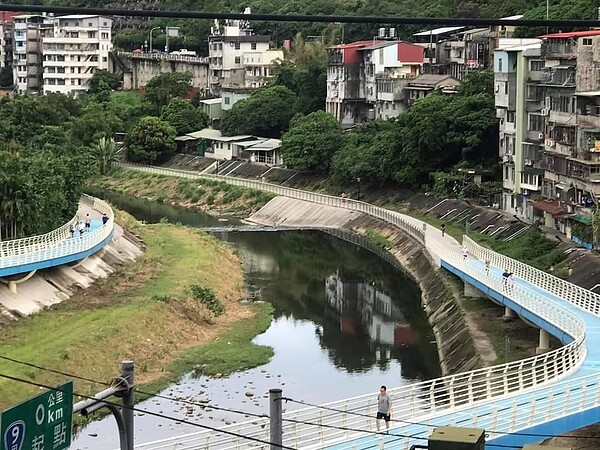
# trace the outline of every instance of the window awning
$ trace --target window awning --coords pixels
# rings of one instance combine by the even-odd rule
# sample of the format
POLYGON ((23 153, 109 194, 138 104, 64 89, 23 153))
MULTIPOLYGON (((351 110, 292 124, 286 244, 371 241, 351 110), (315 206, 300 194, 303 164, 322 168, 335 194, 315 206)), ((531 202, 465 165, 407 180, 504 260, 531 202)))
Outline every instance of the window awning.
POLYGON ((566 185, 561 183, 557 183, 555 186, 555 188, 560 189, 564 191, 568 191, 570 188, 570 187, 566 185))
POLYGON ((592 217, 587 215, 577 214, 573 216, 571 216, 571 219, 586 225, 591 224, 592 220, 592 217))

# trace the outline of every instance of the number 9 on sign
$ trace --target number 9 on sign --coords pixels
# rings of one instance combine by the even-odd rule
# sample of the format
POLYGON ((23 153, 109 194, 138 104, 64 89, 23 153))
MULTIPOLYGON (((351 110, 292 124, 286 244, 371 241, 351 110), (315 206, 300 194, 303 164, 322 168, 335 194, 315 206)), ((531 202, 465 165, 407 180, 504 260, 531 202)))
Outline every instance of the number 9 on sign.
POLYGON ((7 450, 21 450, 23 445, 25 434, 25 425, 24 421, 20 420, 16 421, 9 425, 5 431, 3 439, 4 443, 4 448, 7 450))

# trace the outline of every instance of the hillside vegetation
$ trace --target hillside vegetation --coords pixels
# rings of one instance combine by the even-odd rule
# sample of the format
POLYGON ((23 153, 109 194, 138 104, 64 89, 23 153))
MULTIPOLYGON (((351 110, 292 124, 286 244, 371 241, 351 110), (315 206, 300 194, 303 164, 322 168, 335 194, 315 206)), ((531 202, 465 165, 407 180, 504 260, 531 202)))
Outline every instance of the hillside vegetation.
MULTIPOLYGON (((252 12, 279 14, 342 15, 415 17, 503 17, 522 13, 527 18, 543 19, 546 15, 546 0, 425 0, 418 2, 411 0, 351 0, 347 1, 303 0, 249 0, 245 2, 225 0, 204 0, 200 1, 184 0, 142 0, 133 3, 121 0, 49 0, 40 3, 49 5, 78 6, 137 9, 151 9, 216 12, 240 12, 246 7, 251 7, 252 12)), ((116 20, 115 45, 125 49, 140 48, 148 38, 150 28, 156 26, 179 26, 184 37, 178 40, 170 40, 170 47, 174 49, 179 47, 197 50, 206 54, 207 37, 213 22, 208 20, 189 20, 132 18, 116 20)), ((371 39, 376 33, 377 28, 386 24, 363 25, 359 24, 333 24, 276 22, 259 22, 251 24, 259 34, 270 34, 279 46, 284 39, 291 39, 298 33, 307 36, 324 35, 326 43, 338 43, 343 35, 346 42, 354 40, 371 39)), ((595 19, 597 15, 597 2, 593 0, 550 0, 550 19, 595 19)), ((405 39, 423 27, 398 27, 398 36, 405 39)), ((154 31, 154 41, 157 49, 164 45, 164 34, 154 31)), ((533 35, 544 33, 545 29, 520 30, 520 35, 533 35)), ((25 0, 20 0, 21 3, 29 3, 25 0)))

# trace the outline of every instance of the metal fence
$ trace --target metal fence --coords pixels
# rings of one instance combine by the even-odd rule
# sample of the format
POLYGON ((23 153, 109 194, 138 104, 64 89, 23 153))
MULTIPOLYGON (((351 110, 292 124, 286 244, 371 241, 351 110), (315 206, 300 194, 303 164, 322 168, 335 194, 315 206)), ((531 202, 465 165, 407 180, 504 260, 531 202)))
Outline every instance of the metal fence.
MULTIPOLYGON (((147 166, 120 164, 124 167, 150 173, 196 179, 220 180, 233 185, 262 190, 289 197, 366 213, 400 228, 428 248, 438 258, 459 269, 469 276, 511 299, 519 307, 527 310, 566 333, 572 340, 559 349, 519 361, 403 386, 389 391, 394 400, 394 420, 403 424, 394 432, 407 433, 396 442, 395 448, 409 449, 412 444, 423 442, 409 435, 417 430, 431 431, 425 420, 440 420, 442 424, 456 423, 456 416, 467 413, 469 426, 485 426, 487 432, 500 434, 510 432, 600 405, 600 400, 597 376, 567 383, 559 382, 565 377, 574 374, 584 361, 587 354, 584 322, 577 314, 562 306, 551 296, 541 295, 524 286, 513 285, 508 289, 501 277, 485 271, 483 267, 470 261, 464 261, 460 253, 445 246, 435 239, 425 242, 426 227, 414 219, 363 202, 294 189, 258 181, 147 166), (579 401, 574 404, 564 401, 577 387, 587 386, 586 390, 578 390, 579 401), (542 415, 535 405, 550 404, 542 415), (420 423, 413 422, 417 416, 420 423)), ((305 449, 317 448, 354 439, 372 432, 375 407, 375 396, 367 395, 330 403, 321 408, 308 408, 284 413, 284 445, 305 449)), ((562 280, 556 281, 541 275, 551 276, 521 263, 508 261, 501 255, 483 248, 466 238, 465 242, 472 254, 480 259, 490 257, 494 266, 512 270, 516 276, 561 298, 572 298, 572 303, 597 314, 597 300, 586 291, 562 280)), ((200 432, 135 446, 139 450, 230 449, 263 448, 258 444, 217 432, 200 432)), ((269 441, 267 420, 256 419, 222 428, 229 431, 269 441)))
POLYGON ((107 203, 99 199, 84 194, 79 202, 107 215, 109 219, 107 224, 92 231, 84 233, 83 237, 76 236, 71 239, 70 232, 70 227, 76 227, 79 218, 76 214, 71 220, 60 227, 46 234, 27 238, 0 242, 0 268, 8 268, 41 262, 87 251, 93 248, 111 235, 114 226, 113 211, 107 203))

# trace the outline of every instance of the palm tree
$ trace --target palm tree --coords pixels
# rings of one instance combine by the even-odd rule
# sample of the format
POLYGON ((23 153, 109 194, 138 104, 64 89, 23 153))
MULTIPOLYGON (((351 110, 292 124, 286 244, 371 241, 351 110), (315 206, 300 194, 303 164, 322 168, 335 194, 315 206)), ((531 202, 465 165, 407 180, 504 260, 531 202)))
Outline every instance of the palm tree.
POLYGON ((117 145, 112 138, 108 139, 103 135, 93 147, 92 150, 98 162, 101 175, 104 175, 110 170, 112 163, 118 160, 117 154, 118 150, 117 145))

